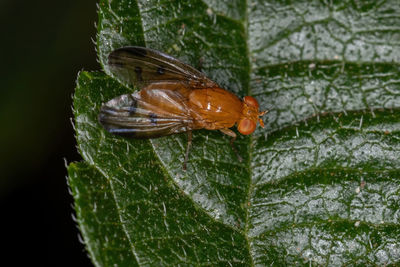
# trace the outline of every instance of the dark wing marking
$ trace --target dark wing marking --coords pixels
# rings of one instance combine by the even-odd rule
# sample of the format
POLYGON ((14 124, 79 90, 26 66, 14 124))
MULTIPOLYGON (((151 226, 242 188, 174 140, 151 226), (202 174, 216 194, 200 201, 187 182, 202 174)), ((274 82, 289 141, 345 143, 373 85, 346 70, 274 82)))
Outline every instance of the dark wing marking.
POLYGON ((111 70, 114 74, 125 82, 139 88, 140 89, 151 83, 173 81, 186 82, 191 88, 209 88, 218 87, 218 84, 208 78, 201 72, 171 56, 155 50, 143 47, 133 47, 122 47, 111 52, 108 58, 108 64, 111 70))
MULTIPOLYGON (((187 112, 174 112, 161 110, 151 101, 144 101, 140 96, 138 92, 125 95, 117 97, 104 104, 101 108, 99 116, 99 121, 108 132, 134 138, 154 138, 179 133, 188 131, 188 125, 192 123, 192 119, 187 114, 187 112)), ((187 108, 182 106, 182 102, 176 101, 167 94, 157 94, 157 99, 175 105, 179 105, 180 110, 184 110, 187 108)))

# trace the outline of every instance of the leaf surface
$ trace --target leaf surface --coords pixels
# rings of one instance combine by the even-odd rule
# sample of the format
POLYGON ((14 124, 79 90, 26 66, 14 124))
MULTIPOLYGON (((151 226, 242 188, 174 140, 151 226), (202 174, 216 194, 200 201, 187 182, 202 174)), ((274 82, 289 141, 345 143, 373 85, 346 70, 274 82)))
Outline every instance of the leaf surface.
POLYGON ((355 3, 351 1, 330 2, 314 1, 279 2, 249 1, 121 1, 99 1, 98 54, 105 71, 110 76, 106 61, 107 55, 116 48, 131 45, 144 45, 168 53, 200 69, 222 86, 240 96, 251 95, 258 99, 262 108, 270 111, 265 117, 266 129, 259 128, 252 136, 238 138, 236 145, 245 161, 239 163, 229 145, 229 139, 217 132, 202 130, 195 132, 187 173, 181 169, 187 140, 184 134, 146 141, 125 139, 108 134, 96 121, 101 104, 116 96, 135 91, 132 87, 102 73, 80 72, 74 97, 75 121, 79 149, 86 162, 69 166, 70 183, 75 198, 78 221, 92 261, 100 265, 110 264, 165 265, 229 264, 248 265, 312 263, 318 265, 395 264, 400 262, 400 160, 400 66, 400 3, 393 1, 355 3))

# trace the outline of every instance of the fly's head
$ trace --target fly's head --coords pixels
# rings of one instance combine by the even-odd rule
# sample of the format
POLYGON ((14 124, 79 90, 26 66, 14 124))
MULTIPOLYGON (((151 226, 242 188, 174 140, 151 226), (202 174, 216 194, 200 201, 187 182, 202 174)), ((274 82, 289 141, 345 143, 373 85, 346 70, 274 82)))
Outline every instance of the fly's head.
POLYGON ((260 126, 264 128, 264 124, 261 118, 260 117, 266 114, 269 111, 264 111, 260 112, 259 109, 259 105, 257 101, 254 97, 249 96, 245 96, 243 100, 242 114, 240 119, 238 123, 238 130, 241 134, 246 135, 248 135, 254 132, 256 128, 258 121, 260 124, 260 126))

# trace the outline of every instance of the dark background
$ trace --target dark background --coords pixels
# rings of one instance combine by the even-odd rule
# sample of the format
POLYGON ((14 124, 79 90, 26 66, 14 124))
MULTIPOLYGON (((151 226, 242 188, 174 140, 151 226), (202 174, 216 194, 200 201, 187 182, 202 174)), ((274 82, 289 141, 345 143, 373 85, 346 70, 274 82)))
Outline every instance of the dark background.
POLYGON ((73 200, 68 191, 65 162, 82 160, 77 152, 71 120, 72 95, 74 91, 77 74, 80 70, 101 70, 96 60, 95 46, 92 40, 96 38, 95 22, 97 21, 97 9, 95 0, 77 0, 59 1, 49 0, 35 1, 1 0, 0 4, 1 46, 0 83, 0 120, 1 124, 0 139, 0 182, 2 243, 6 250, 2 249, 2 262, 13 262, 12 267, 24 264, 44 266, 92 266, 83 245, 79 242, 77 226, 73 219, 73 200))

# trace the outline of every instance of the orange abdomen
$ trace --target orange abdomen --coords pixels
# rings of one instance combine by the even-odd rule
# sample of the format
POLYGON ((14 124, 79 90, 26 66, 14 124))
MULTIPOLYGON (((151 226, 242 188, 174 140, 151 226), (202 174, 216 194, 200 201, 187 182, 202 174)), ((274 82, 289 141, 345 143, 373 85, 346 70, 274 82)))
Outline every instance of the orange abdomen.
POLYGON ((155 114, 161 116, 173 118, 180 117, 184 117, 188 115, 187 106, 186 102, 190 91, 187 87, 180 83, 170 83, 167 82, 163 83, 157 83, 151 84, 145 88, 139 91, 140 97, 142 101, 142 107, 149 111, 151 111, 155 114))
POLYGON ((194 120, 194 128, 204 128, 210 130, 229 128, 233 126, 240 119, 242 110, 242 101, 236 96, 228 91, 221 88, 210 88, 208 89, 197 89, 192 91, 189 95, 189 109, 192 113, 191 116, 194 120))

